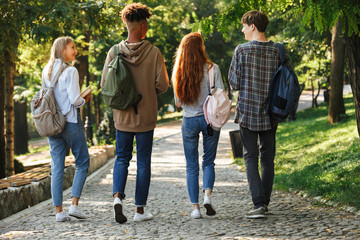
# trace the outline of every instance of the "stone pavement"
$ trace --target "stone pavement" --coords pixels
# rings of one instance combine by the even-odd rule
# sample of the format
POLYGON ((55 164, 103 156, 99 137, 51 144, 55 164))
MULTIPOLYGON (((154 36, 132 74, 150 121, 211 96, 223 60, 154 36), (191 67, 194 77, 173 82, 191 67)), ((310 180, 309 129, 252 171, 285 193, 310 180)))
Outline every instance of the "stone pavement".
MULTIPOLYGON (((134 202, 134 189, 136 173, 136 157, 131 162, 126 192, 127 196, 124 213, 128 218, 128 222, 124 224, 119 224, 113 219, 112 204, 112 160, 101 169, 89 177, 84 189, 80 204, 84 211, 90 217, 86 220, 73 219, 69 222, 58 223, 54 221, 55 215, 51 199, 28 209, 0 222, 0 239, 345 239, 360 239, 360 219, 353 214, 341 211, 331 207, 320 207, 313 204, 310 200, 290 193, 274 192, 269 214, 266 219, 256 220, 248 220, 243 216, 252 206, 245 173, 241 171, 235 166, 231 164, 231 150, 228 132, 238 127, 231 121, 222 129, 216 162, 216 179, 213 196, 213 203, 218 213, 213 217, 206 216, 202 207, 203 219, 192 220, 190 216, 192 206, 187 195, 185 172, 185 165, 180 128, 180 122, 159 126, 155 131, 155 138, 152 159, 152 178, 148 203, 146 210, 154 214, 154 219, 146 222, 135 223, 132 219, 135 211, 134 202)), ((70 204, 70 191, 66 190, 64 194, 64 207, 67 211, 70 204)))

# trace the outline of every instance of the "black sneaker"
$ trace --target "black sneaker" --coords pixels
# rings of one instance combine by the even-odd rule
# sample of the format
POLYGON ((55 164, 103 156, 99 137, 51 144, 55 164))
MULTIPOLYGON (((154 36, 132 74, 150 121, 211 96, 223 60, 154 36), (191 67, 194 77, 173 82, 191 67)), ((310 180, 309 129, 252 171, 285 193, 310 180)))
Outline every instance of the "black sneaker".
POLYGON ((246 215, 246 217, 250 219, 254 219, 265 218, 265 214, 266 210, 265 206, 263 206, 258 208, 257 208, 249 211, 246 215))
POLYGON ((268 206, 266 205, 264 206, 265 210, 266 215, 269 211, 268 206))
POLYGON ((116 222, 121 223, 119 224, 124 223, 128 220, 127 219, 126 217, 123 213, 123 209, 122 202, 119 198, 115 198, 114 201, 114 205, 113 203, 114 209, 114 215, 116 222))

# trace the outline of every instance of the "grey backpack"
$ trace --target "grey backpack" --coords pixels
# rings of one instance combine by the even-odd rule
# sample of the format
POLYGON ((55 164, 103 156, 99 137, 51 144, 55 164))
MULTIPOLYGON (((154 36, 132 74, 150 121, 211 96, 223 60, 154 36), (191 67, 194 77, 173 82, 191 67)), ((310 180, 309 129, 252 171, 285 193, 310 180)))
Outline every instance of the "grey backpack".
POLYGON ((63 71, 67 68, 65 67, 62 71, 60 67, 54 79, 51 83, 50 87, 46 88, 44 83, 41 85, 43 86, 41 90, 37 92, 31 101, 31 114, 36 128, 39 134, 44 137, 54 136, 62 132, 65 126, 66 122, 66 117, 62 113, 56 101, 54 94, 54 87, 63 71))

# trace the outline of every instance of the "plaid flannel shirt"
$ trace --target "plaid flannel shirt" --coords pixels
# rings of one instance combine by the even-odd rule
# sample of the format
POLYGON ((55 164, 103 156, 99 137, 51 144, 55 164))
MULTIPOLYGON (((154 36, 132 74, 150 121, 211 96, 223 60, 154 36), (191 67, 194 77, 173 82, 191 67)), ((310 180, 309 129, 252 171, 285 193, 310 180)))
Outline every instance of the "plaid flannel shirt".
MULTIPOLYGON (((274 74, 280 65, 280 60, 278 48, 276 46, 273 41, 263 42, 253 41, 247 43, 238 45, 233 56, 228 76, 230 84, 233 90, 239 91, 235 118, 235 122, 240 124, 241 127, 247 128, 252 131, 265 131, 271 129, 271 122, 268 112, 269 90, 272 78, 274 74)), ((288 58, 286 54, 286 59, 288 63, 288 58)))

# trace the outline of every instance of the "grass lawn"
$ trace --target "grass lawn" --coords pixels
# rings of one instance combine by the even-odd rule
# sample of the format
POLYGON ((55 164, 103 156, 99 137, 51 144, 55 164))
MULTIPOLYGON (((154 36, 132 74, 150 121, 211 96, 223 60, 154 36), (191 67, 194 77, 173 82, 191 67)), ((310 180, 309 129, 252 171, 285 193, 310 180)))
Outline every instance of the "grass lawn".
MULTIPOLYGON (((330 201, 342 205, 354 207, 360 211, 360 142, 357 130, 354 105, 352 96, 346 95, 344 99, 347 117, 339 123, 332 125, 327 124, 328 106, 324 103, 318 108, 308 109, 298 113, 296 122, 279 123, 276 137, 277 145, 275 161, 275 176, 274 183, 275 189, 279 189, 296 191, 300 191, 312 197, 319 196, 326 201, 330 201)), ((235 159, 235 163, 243 165, 243 159, 235 159)))

